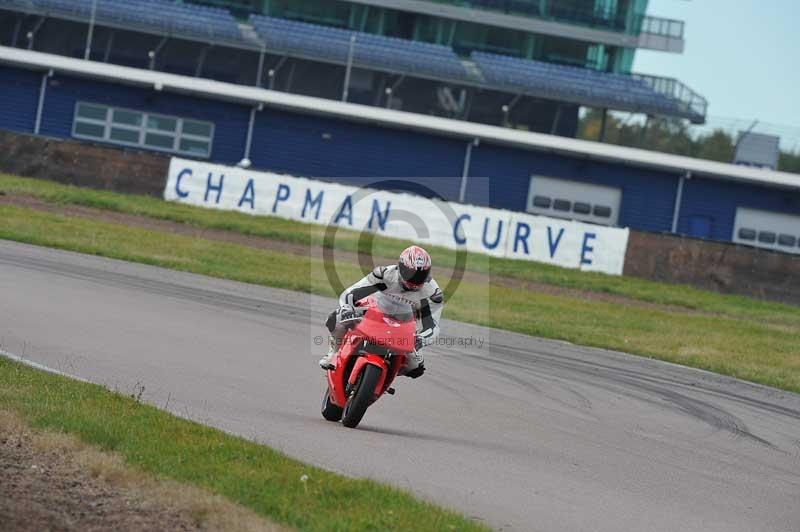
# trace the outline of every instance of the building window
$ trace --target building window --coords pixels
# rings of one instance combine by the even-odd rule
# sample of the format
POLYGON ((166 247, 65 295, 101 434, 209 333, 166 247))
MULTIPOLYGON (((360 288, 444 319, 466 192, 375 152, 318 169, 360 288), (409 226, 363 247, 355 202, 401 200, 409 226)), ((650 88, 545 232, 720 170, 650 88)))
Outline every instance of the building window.
POLYGON ((100 141, 158 151, 168 152, 202 158, 209 158, 212 148, 214 128, 213 123, 106 106, 84 102, 80 102, 76 104, 72 135, 76 138, 100 141))
POLYGON ((741 228, 738 233, 739 239, 747 241, 752 241, 756 239, 757 233, 754 229, 746 228, 741 228))
POLYGON ((591 205, 589 203, 581 202, 575 202, 573 206, 573 212, 580 214, 590 214, 592 209, 591 205))
POLYGON ((770 244, 774 244, 776 241, 776 233, 769 231, 761 231, 758 235, 758 241, 762 243, 770 244))
POLYGON ((593 213, 595 217, 606 218, 610 217, 612 213, 612 209, 610 207, 606 206, 599 205, 595 205, 593 209, 593 213))
POLYGON ((571 209, 571 202, 567 200, 560 199, 556 199, 553 203, 553 209, 560 211, 569 212, 571 209))
POLYGON ((535 196, 533 200, 533 204, 535 207, 547 209, 551 208, 551 198, 544 196, 535 196))

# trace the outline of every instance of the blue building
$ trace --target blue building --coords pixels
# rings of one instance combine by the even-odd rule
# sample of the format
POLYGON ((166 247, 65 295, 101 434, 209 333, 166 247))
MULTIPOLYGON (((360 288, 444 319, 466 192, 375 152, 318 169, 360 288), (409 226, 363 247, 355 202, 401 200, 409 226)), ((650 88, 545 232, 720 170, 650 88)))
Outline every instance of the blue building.
POLYGON ((249 159, 255 168, 358 185, 394 178, 393 188, 424 185, 446 200, 625 227, 643 231, 668 232, 756 246, 800 254, 800 178, 792 174, 688 158, 443 118, 267 90, 260 88, 120 66, 0 46, 0 89, 4 97, 0 112, 0 128, 25 133, 152 150, 227 164, 249 159))

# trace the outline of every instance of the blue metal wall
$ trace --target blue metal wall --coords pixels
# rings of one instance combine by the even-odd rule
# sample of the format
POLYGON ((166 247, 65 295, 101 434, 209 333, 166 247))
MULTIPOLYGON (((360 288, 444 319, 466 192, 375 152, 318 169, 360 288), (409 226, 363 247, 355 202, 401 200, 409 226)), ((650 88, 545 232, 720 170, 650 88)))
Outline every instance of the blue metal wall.
POLYGON ((75 105, 77 101, 100 103, 139 110, 210 121, 216 125, 211 159, 219 162, 235 164, 241 160, 244 152, 249 116, 249 107, 218 101, 212 102, 188 96, 154 91, 150 89, 130 87, 56 75, 49 83, 43 110, 41 131, 42 135, 67 138, 71 136, 75 105))
POLYGON ((32 133, 34 129, 40 87, 43 74, 30 71, 8 68, 0 66, 0 127, 13 131, 27 133, 32 133))
POLYGON ((459 191, 467 142, 416 132, 389 129, 325 117, 301 115, 278 110, 266 109, 258 114, 254 129, 251 157, 254 166, 284 173, 330 179, 357 186, 367 185, 381 179, 412 178, 447 200, 457 200, 459 191))
MULTIPOLYGON (((267 109, 257 113, 250 157, 255 167, 294 175, 331 179, 348 184, 363 185, 384 179, 402 178, 411 182, 411 186, 398 186, 397 182, 386 186, 425 193, 420 185, 449 200, 458 199, 467 145, 464 140, 331 118, 267 109)), ((671 230, 679 174, 547 153, 484 143, 472 148, 467 203, 519 211, 525 210, 531 176, 542 175, 622 188, 623 196, 619 224, 634 229, 659 232, 671 230)), ((211 161, 235 165, 244 156, 250 110, 248 106, 58 75, 49 80, 42 118, 41 135, 70 138, 76 101, 85 101, 210 121, 216 125, 211 161)), ((678 232, 722 240, 730 240, 737 206, 800 215, 800 192, 695 177, 685 182, 678 232)), ((27 133, 33 132, 42 73, 0 66, 0 128, 27 133)))

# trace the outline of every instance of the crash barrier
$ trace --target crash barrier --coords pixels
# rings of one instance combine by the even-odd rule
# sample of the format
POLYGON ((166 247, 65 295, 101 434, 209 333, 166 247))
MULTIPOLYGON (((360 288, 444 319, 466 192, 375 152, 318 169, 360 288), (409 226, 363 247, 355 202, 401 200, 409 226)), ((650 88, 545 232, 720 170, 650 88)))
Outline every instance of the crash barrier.
MULTIPOLYGON (((420 243, 508 258, 535 261, 570 268, 622 275, 629 234, 628 229, 606 227, 516 212, 466 205, 399 192, 357 187, 279 174, 173 158, 170 165, 163 199, 204 207, 279 217, 297 221, 374 233, 420 243)), ((382 186, 377 179, 373 185, 382 186)))

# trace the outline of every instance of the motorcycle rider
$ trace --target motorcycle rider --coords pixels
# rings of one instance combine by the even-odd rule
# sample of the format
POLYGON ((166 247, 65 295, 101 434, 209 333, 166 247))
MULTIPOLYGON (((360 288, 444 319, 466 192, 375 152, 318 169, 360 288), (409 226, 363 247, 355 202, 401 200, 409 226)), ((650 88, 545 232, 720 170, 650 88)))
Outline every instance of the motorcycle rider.
POLYGON ((379 291, 395 296, 409 303, 415 311, 417 322, 417 333, 415 343, 415 351, 406 357, 406 363, 399 374, 414 378, 421 376, 425 370, 423 357, 418 353, 421 348, 434 343, 440 332, 439 324, 443 308, 443 292, 431 277, 432 260, 428 252, 417 245, 406 248, 400 255, 398 264, 376 268, 362 279, 348 288, 339 297, 339 308, 329 315, 326 326, 331 333, 329 353, 319 361, 319 365, 326 370, 334 369, 338 346, 348 326, 356 318, 355 303, 364 298, 379 291))

